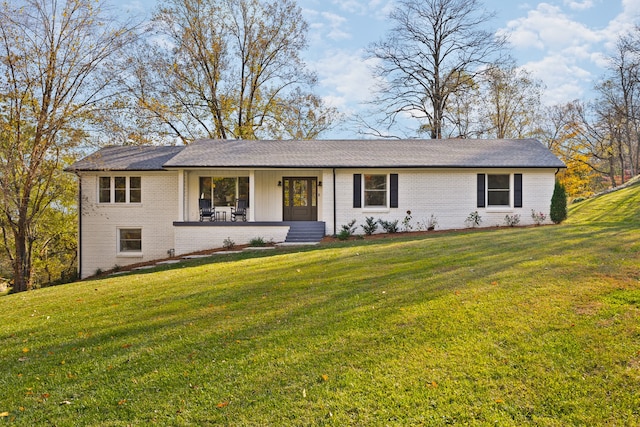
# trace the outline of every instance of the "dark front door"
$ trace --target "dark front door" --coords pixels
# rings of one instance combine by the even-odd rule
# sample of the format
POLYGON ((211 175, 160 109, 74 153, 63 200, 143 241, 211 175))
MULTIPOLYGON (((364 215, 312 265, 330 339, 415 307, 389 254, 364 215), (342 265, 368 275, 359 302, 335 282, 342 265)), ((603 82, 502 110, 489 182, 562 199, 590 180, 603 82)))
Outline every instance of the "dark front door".
POLYGON ((302 177, 298 178, 292 177, 285 177, 283 180, 283 221, 317 221, 317 178, 313 177, 302 177))

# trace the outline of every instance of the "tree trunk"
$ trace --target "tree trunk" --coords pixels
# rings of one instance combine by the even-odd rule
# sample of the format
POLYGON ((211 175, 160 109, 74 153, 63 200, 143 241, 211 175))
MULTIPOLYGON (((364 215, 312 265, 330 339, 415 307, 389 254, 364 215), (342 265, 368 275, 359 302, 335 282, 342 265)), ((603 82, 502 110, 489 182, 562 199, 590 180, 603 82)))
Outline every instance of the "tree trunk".
POLYGON ((31 273, 32 275, 30 248, 27 239, 26 227, 21 220, 17 228, 14 233, 15 245, 15 257, 13 261, 14 278, 13 293, 22 292, 31 288, 31 273))

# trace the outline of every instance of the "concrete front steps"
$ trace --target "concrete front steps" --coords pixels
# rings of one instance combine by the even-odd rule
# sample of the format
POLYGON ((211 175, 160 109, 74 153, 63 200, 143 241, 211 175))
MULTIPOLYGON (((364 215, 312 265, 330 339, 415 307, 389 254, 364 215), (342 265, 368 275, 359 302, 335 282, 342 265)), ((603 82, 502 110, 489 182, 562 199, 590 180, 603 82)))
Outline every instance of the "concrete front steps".
POLYGON ((325 222, 313 221, 293 221, 291 222, 287 222, 290 228, 285 240, 285 243, 293 244, 308 243, 319 243, 325 235, 325 222))

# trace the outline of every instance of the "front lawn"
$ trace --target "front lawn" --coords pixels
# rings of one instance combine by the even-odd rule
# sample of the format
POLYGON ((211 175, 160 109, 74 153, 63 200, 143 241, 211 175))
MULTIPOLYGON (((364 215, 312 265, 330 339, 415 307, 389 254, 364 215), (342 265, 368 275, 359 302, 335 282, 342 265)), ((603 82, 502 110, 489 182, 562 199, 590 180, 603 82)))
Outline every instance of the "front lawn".
POLYGON ((637 425, 640 418, 640 185, 571 206, 570 219, 563 225, 445 233, 335 243, 289 252, 230 255, 142 273, 66 285, 0 298, 0 416, 0 425, 180 425, 499 425, 504 426, 637 425))

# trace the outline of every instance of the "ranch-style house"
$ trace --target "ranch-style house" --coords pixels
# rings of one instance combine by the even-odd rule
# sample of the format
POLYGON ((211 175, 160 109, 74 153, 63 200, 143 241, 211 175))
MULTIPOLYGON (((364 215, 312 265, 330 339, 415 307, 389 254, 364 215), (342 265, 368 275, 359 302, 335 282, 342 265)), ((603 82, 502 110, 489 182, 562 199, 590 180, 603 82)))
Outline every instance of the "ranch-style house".
POLYGON ((505 215, 520 216, 520 225, 533 224, 532 211, 548 214, 557 171, 566 166, 537 139, 409 140, 311 140, 307 141, 201 140, 185 146, 115 146, 103 148, 67 168, 79 178, 79 271, 83 279, 98 271, 175 256, 223 246, 225 238, 242 245, 256 238, 276 242, 315 240, 338 233, 342 226, 354 220, 356 226, 364 225, 366 217, 402 223, 410 210, 413 226, 437 219, 437 229, 464 229, 467 218, 476 211, 482 219, 480 226, 504 225, 505 215))

